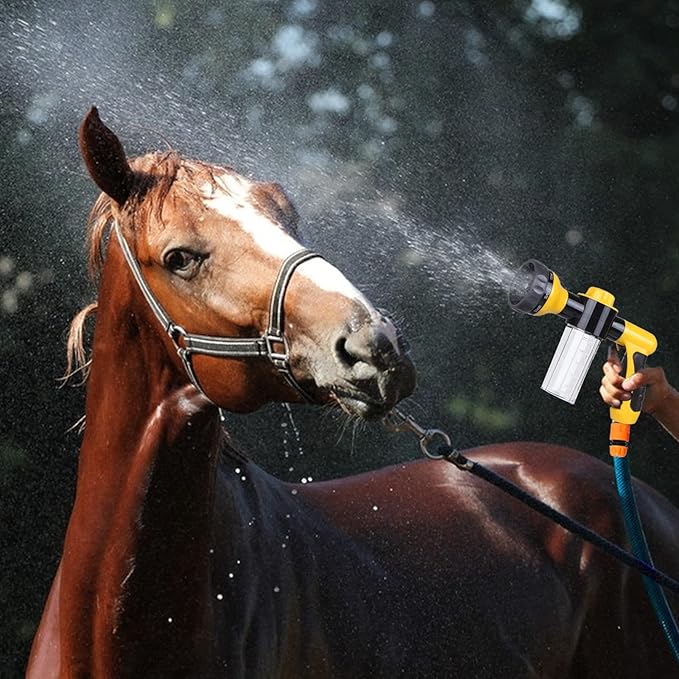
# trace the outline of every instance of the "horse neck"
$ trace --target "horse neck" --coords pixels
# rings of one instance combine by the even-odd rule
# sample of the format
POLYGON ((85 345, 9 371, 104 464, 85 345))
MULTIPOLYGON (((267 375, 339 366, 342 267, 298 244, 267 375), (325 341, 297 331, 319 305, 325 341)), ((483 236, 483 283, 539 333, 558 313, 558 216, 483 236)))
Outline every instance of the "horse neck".
MULTIPOLYGON (((123 258, 117 243, 112 239, 101 280, 91 367, 86 400, 86 428, 80 455, 76 504, 94 502, 102 515, 115 512, 120 502, 120 495, 129 484, 132 475, 141 473, 143 467, 150 469, 163 451, 162 430, 167 426, 171 400, 186 381, 185 377, 173 363, 161 336, 158 323, 142 296, 123 258)), ((173 462, 169 454, 166 461, 173 462)))
POLYGON ((186 380, 171 361, 157 330, 157 322, 141 297, 117 247, 110 247, 102 278, 86 407, 86 430, 80 455, 76 500, 66 536, 62 566, 60 609, 63 652, 86 672, 127 674, 121 662, 138 673, 153 654, 144 639, 144 629, 162 630, 153 638, 165 647, 164 660, 171 665, 187 644, 207 658, 208 637, 196 632, 208 626, 209 551, 211 538, 213 491, 220 429, 216 409, 193 389, 182 384, 186 380), (129 648, 130 641, 141 650, 139 656, 121 660, 121 648, 129 648))

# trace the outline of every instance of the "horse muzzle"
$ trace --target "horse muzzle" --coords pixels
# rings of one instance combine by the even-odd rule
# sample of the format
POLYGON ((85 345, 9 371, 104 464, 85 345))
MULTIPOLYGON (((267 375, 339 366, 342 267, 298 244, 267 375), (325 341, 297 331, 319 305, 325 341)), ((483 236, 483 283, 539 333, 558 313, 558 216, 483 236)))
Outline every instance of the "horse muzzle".
POLYGON ((371 316, 359 325, 349 325, 334 338, 332 355, 326 368, 335 374, 322 386, 330 398, 349 414, 365 419, 378 419, 388 412, 401 400, 411 394, 415 387, 416 377, 414 365, 408 354, 406 342, 394 324, 384 315, 371 316))

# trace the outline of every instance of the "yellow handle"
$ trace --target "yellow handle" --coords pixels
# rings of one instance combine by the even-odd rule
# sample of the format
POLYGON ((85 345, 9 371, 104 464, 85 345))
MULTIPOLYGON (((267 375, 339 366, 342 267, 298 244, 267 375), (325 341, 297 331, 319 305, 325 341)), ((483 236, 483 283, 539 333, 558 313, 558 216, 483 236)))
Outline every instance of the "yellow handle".
MULTIPOLYGON (((626 352, 626 358, 624 374, 627 379, 644 367, 646 358, 657 349, 657 339, 653 334, 630 322, 625 320, 625 328, 620 337, 616 340, 616 344, 625 348, 626 352)), ((619 408, 610 408, 611 421, 630 425, 636 423, 640 415, 643 402, 644 390, 637 390, 630 401, 624 401, 619 408)))

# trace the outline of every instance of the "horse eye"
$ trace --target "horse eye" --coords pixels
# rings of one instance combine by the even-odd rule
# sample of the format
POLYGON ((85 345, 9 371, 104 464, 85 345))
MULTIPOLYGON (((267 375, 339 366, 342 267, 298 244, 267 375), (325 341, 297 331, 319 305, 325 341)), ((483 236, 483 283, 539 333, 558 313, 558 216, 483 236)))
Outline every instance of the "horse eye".
POLYGON ((164 257, 164 266, 169 270, 183 277, 187 277, 194 274, 198 266, 202 260, 201 256, 195 253, 186 250, 176 249, 168 252, 164 257))

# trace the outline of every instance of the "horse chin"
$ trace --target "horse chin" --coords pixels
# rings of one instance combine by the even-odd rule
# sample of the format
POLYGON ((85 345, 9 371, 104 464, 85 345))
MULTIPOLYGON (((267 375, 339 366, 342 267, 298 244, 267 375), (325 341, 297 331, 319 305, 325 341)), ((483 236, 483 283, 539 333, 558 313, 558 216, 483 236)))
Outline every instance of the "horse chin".
POLYGON ((377 420, 385 416, 393 407, 395 403, 384 401, 377 401, 364 394, 356 393, 350 393, 344 390, 331 390, 329 394, 330 400, 335 402, 343 411, 352 417, 368 421, 377 420))

